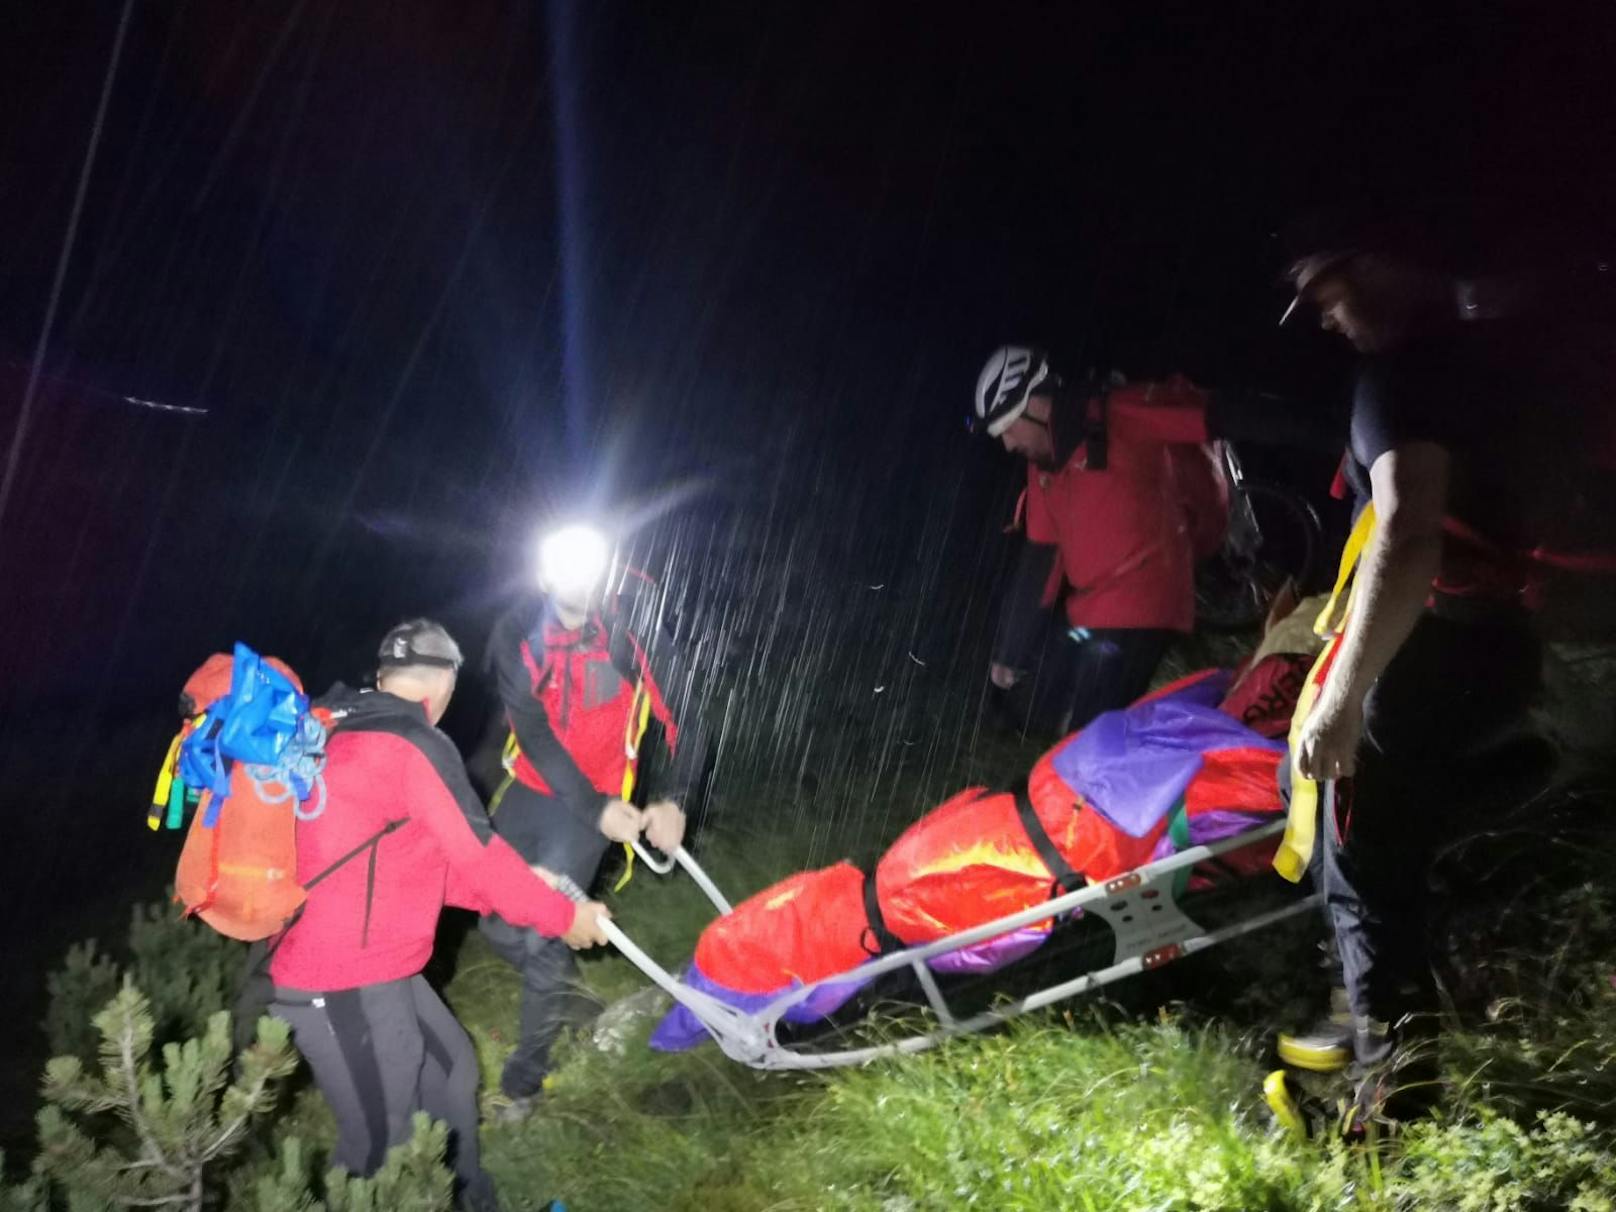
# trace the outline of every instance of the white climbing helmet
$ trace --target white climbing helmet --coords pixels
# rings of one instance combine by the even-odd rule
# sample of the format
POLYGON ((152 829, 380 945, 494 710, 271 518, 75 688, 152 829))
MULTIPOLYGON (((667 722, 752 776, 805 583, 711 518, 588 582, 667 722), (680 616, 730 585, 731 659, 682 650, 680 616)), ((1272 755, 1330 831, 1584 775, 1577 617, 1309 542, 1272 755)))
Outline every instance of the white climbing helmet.
POLYGON ((967 423, 972 432, 985 431, 989 436, 997 438, 1025 411, 1029 397, 1040 385, 1056 380, 1046 352, 1035 347, 1008 345, 999 348, 990 356, 977 381, 973 413, 967 423))

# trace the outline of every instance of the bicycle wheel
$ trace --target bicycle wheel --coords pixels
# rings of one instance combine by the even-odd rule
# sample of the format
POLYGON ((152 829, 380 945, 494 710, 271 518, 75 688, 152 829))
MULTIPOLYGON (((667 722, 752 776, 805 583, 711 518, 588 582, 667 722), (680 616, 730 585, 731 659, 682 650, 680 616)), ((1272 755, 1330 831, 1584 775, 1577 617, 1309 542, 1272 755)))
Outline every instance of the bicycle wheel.
POLYGON ((1261 624, 1279 588, 1289 579, 1304 593, 1313 590, 1322 547, 1322 526, 1316 510, 1305 498, 1290 489, 1266 483, 1248 482, 1241 489, 1252 520, 1197 572, 1196 601, 1197 623, 1201 629, 1216 632, 1247 630, 1261 624))

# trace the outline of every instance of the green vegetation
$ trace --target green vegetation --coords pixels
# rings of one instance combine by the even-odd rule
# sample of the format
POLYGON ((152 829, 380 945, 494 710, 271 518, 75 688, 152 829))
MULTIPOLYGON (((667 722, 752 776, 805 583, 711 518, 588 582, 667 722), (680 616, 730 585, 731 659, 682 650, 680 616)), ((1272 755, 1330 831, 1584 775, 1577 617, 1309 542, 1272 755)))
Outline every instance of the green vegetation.
MULTIPOLYGON (((1188 996, 1152 1013, 1081 1001, 990 1036, 959 1040, 927 1056, 824 1075, 762 1075, 735 1065, 710 1048, 664 1057, 643 1048, 644 1023, 619 1055, 580 1038, 568 1049, 542 1110, 526 1123, 487 1131, 488 1162, 506 1192, 556 1191, 583 1212, 653 1206, 719 1212, 849 1209, 906 1212, 937 1208, 1222 1210, 1293 1209, 1616 1209, 1616 998, 1606 957, 1616 956, 1602 891, 1583 884, 1531 912, 1551 912, 1564 947, 1496 960, 1494 986, 1514 991, 1451 1029, 1441 1045, 1447 1097, 1433 1119, 1359 1147, 1295 1141, 1276 1130, 1260 1097, 1275 1025, 1292 1020, 1312 982, 1305 925, 1211 953, 1170 991, 1188 996)), ((512 975, 473 938, 447 994, 475 1037, 493 1083, 503 1042, 515 1028, 516 988, 512 975)), ((683 955, 707 913, 690 889, 639 876, 615 904, 656 955, 683 955)), ((622 960, 607 955, 583 965, 591 987, 618 995, 641 983, 622 960)), ((1316 1080, 1315 1093, 1330 1098, 1344 1087, 1316 1080)))
MULTIPOLYGON (((46 1105, 38 1114, 39 1150, 27 1181, 13 1187, 0 1183, 0 1209, 35 1212, 63 1206, 71 1212, 150 1207, 195 1212, 222 1204, 262 1212, 439 1212, 450 1205, 451 1179, 443 1164, 445 1128, 418 1114, 413 1139, 391 1152, 383 1169, 365 1181, 333 1169, 324 1180, 325 1201, 312 1197, 300 1138, 284 1137, 274 1158, 255 1158, 249 1146, 256 1131, 261 1150, 281 1083, 298 1066, 285 1023, 266 1017, 259 1019, 255 1043, 233 1057, 229 1014, 221 1009, 209 1014, 202 1036, 161 1046, 161 1066, 152 1061, 157 1021, 150 1000, 128 981, 92 1020, 100 1040, 96 1065, 88 1066, 74 1054, 55 1057, 47 1068, 42 1091, 46 1105)), ((67 971, 82 972, 84 952, 76 948, 67 971)), ((161 919, 145 917, 147 930, 161 919)))
MULTIPOLYGON (((573 1212, 663 1208, 696 1212, 916 1212, 956 1208, 1178 1212, 1291 1211, 1616 1212, 1616 837, 1608 782, 1543 797, 1497 820, 1442 864, 1441 971, 1449 1002, 1439 1053, 1443 1093, 1434 1117, 1358 1146, 1293 1140, 1272 1126, 1260 1092, 1275 1029, 1298 1021, 1320 995, 1311 922, 1299 920, 1112 989, 1118 1002, 1085 1001, 907 1060, 821 1075, 762 1075, 731 1063, 710 1046, 672 1057, 648 1051, 646 1017, 606 1048, 586 1033, 566 1045, 545 1102, 528 1122, 485 1129, 485 1158, 513 1209, 559 1194, 573 1212)), ((332 1133, 329 1114, 301 1074, 281 1082, 281 1060, 221 1067, 222 1010, 240 951, 162 905, 137 911, 119 962, 84 944, 52 978, 51 1041, 56 1051, 80 1060, 53 1062, 40 1154, 26 1182, 0 1189, 0 1210, 126 1206, 141 1141, 124 1112, 131 1089, 214 1129, 251 1108, 226 1148, 200 1160, 202 1203, 254 1212, 445 1208, 442 1128, 426 1124, 369 1184, 321 1171, 332 1133), (86 1075, 111 1036, 176 1046, 119 1093, 115 1074, 86 1075), (138 1015, 129 979, 154 998, 138 1015)), ((789 871, 871 851, 882 838, 819 830, 765 831, 789 812, 750 815, 735 803, 704 839, 703 861, 733 897, 749 894, 789 871)), ((516 1027, 518 978, 472 931, 452 954, 446 996, 474 1036, 490 1090, 516 1027)), ((640 872, 611 904, 638 942, 667 963, 682 962, 712 911, 689 880, 640 872)), ((643 990, 645 980, 616 954, 595 952, 582 963, 586 983, 606 1003, 643 990)), ((954 785, 993 780, 1031 755, 999 741, 948 774, 954 785)), ((822 794, 847 821, 876 794, 876 782, 847 779, 822 794)), ((756 788, 756 803, 789 804, 801 787, 756 788)), ((1328 1103, 1345 1091, 1337 1079, 1309 1079, 1309 1091, 1328 1103)), ((184 1130, 162 1152, 200 1158, 184 1130)), ((880 1018, 866 1029, 876 1035, 905 1025, 880 1018)))
MULTIPOLYGON (((644 1047, 650 1020, 638 1020, 618 1049, 598 1049, 586 1034, 571 1042, 543 1106, 527 1123, 485 1130, 486 1160, 513 1206, 559 1192, 574 1212, 659 1207, 717 1212, 847 1209, 906 1212, 937 1208, 1223 1210, 1616 1209, 1616 919, 1610 907, 1606 829, 1583 835, 1563 821, 1555 828, 1564 862, 1551 873, 1524 851, 1543 878, 1504 912, 1490 911, 1485 940, 1460 918, 1454 928, 1477 989, 1455 989, 1454 1020, 1441 1045, 1446 1094, 1435 1118, 1360 1147, 1295 1141, 1274 1129, 1259 1094, 1274 1027, 1302 1013, 1315 981, 1307 922, 1167 968, 1156 986, 1116 987, 1130 1005, 1082 1001, 989 1036, 959 1040, 927 1056, 825 1075, 763 1075, 737 1066, 710 1047, 670 1057, 644 1047)), ((313 1184, 330 1141, 330 1120, 315 1091, 293 1078, 287 1090, 273 1027, 260 1026, 260 1059, 226 1073, 220 983, 186 980, 188 1008, 170 1012, 166 1029, 132 990, 117 991, 126 975, 175 970, 115 962, 78 947, 54 980, 53 1030, 62 1033, 88 998, 111 990, 115 999, 93 1024, 102 1040, 130 1042, 135 1086, 73 1060, 53 1062, 39 1156, 28 1182, 0 1190, 0 1209, 127 1207, 141 1146, 127 1113, 133 1088, 169 1123, 163 1157, 190 1153, 184 1196, 201 1172, 202 1203, 257 1212, 446 1207, 442 1128, 429 1125, 368 1185, 335 1173, 313 1184), (226 1147, 202 1158, 187 1141, 221 1139, 220 1122, 239 1120, 226 1147), (140 1043, 175 1041, 155 1068, 140 1043)), ((446 993, 477 1042, 490 1088, 516 1024, 517 978, 472 933, 461 946, 446 993)), ((680 960, 711 913, 689 881, 640 873, 613 904, 654 955, 680 960)), ((234 963, 207 930, 155 906, 135 914, 130 954, 234 963)), ((807 842, 779 836, 745 853, 709 846, 709 868, 738 896, 765 885, 807 842)), ((607 1002, 643 988, 643 979, 617 955, 598 953, 583 964, 586 981, 607 1002)), ((1489 863, 1511 852, 1508 830, 1495 832, 1489 863)), ((1316 1080, 1314 1093, 1331 1098, 1341 1087, 1316 1080)))

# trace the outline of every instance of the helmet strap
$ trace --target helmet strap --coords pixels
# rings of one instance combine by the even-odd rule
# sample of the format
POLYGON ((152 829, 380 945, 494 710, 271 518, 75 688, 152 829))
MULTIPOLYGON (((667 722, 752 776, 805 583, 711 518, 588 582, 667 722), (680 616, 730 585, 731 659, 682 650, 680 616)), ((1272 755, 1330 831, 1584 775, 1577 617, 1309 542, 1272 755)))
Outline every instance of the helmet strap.
POLYGON ((1084 440, 1082 421, 1083 404, 1078 400, 1081 393, 1073 392, 1064 385, 1058 385, 1054 392, 1049 424, 1054 450, 1054 463, 1056 467, 1064 467, 1084 440))

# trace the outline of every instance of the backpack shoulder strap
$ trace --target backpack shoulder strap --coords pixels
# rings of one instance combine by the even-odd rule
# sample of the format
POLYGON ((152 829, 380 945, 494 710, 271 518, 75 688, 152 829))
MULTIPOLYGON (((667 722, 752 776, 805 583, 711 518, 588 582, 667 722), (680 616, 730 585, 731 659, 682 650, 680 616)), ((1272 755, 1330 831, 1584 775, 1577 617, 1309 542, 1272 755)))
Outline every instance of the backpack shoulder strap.
POLYGON ((410 818, 406 817, 390 821, 375 833, 371 835, 302 884, 305 890, 311 889, 361 854, 368 850, 372 851, 372 860, 374 864, 374 851, 384 837, 408 823, 410 818))
POLYGON ((637 583, 634 587, 624 589, 613 598, 602 616, 608 633, 608 649, 611 662, 617 673, 632 684, 640 681, 644 672, 642 665, 642 647, 654 622, 654 586, 642 586, 637 583))
MULTIPOLYGON (((410 818, 405 817, 387 822, 384 826, 338 858, 301 885, 305 891, 310 890, 361 854, 369 851, 364 923, 362 931, 361 947, 367 943, 374 892, 378 849, 380 841, 409 822, 410 818)), ((266 949, 256 967, 258 971, 266 970, 272 957, 301 918, 306 907, 306 901, 299 906, 266 949)))

